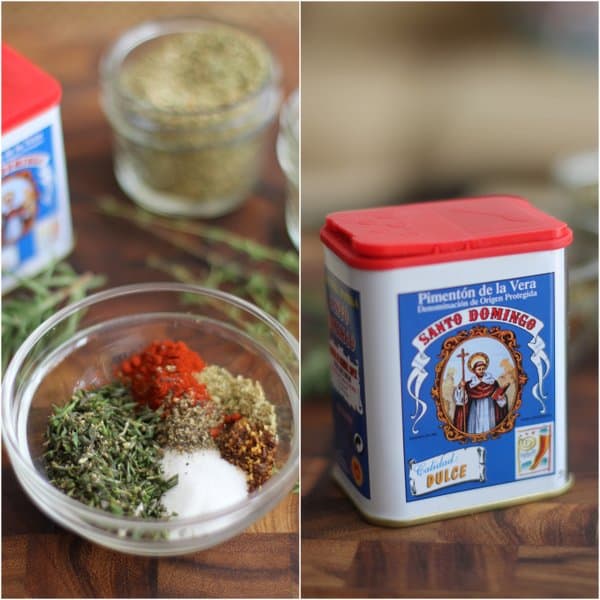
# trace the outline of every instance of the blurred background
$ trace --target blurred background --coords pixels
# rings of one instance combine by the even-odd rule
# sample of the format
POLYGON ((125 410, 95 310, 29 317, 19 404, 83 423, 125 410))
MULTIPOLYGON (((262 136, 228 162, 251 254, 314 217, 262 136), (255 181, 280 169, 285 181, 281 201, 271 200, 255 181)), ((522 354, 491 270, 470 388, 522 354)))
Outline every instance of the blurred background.
POLYGON ((317 233, 327 213, 338 210, 493 193, 521 195, 550 213, 568 222, 575 231, 575 242, 569 250, 569 311, 571 368, 597 364, 597 328, 598 216, 597 207, 598 125, 597 2, 365 3, 307 3, 302 5, 302 298, 303 400, 329 400, 328 360, 322 252, 317 233))

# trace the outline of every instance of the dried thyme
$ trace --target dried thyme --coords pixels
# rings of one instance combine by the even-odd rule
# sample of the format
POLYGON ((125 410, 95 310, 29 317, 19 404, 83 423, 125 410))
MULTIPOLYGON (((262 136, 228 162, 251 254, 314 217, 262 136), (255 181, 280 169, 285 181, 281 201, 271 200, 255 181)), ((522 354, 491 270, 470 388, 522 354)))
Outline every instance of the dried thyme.
MULTIPOLYGON (((164 259, 156 255, 149 255, 146 260, 147 265, 164 272, 177 281, 223 290, 248 299, 275 318, 293 333, 298 329, 298 282, 285 281, 280 274, 265 271, 265 260, 281 267, 292 273, 298 273, 298 253, 268 247, 253 240, 240 236, 219 228, 177 219, 166 219, 154 216, 146 211, 129 207, 116 202, 113 198, 106 197, 98 200, 99 209, 103 214, 128 221, 197 260, 207 267, 204 273, 196 274, 182 264, 164 259), (249 268, 230 259, 222 248, 215 247, 215 243, 243 253, 258 268, 249 268)), ((206 302, 210 300, 187 294, 184 301, 191 303, 206 302)), ((269 332, 262 325, 257 333, 261 336, 269 332)), ((246 322, 239 325, 246 329, 246 322)))
MULTIPOLYGON (((254 289, 250 291, 247 279, 240 279, 240 268, 230 264, 222 268, 218 268, 214 265, 206 277, 199 279, 184 265, 163 260, 155 256, 149 256, 147 260, 148 265, 166 273, 179 282, 219 289, 242 296, 248 296, 262 309, 270 314, 291 331, 298 320, 298 287, 292 284, 267 278, 261 274, 262 286, 259 292, 257 278, 253 283, 254 289), (239 280, 238 284, 232 289, 226 285, 239 280), (278 303, 270 299, 273 297, 281 298, 278 303)), ((260 336, 269 337, 269 330, 267 326, 261 323, 255 323, 255 329, 241 317, 240 311, 234 307, 229 308, 216 303, 217 307, 250 333, 256 333, 260 336)), ((203 304, 212 302, 210 298, 201 298, 193 294, 185 294, 181 297, 186 303, 195 304, 203 304)))
POLYGON ((127 389, 119 384, 112 384, 93 390, 77 390, 70 402, 61 408, 55 406, 49 420, 46 436, 45 468, 50 482, 68 495, 92 507, 107 510, 118 516, 165 517, 166 512, 161 500, 163 493, 177 484, 177 476, 165 481, 160 460, 163 453, 155 439, 156 430, 161 418, 160 413, 145 407, 139 407, 127 389))

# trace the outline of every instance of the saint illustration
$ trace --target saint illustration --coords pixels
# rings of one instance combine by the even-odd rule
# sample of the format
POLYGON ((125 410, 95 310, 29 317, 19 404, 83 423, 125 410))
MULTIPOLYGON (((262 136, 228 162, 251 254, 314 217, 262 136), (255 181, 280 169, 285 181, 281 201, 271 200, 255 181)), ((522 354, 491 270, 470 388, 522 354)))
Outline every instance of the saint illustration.
POLYGON ((462 379, 454 391, 455 411, 453 424, 460 431, 471 434, 478 434, 488 432, 500 424, 508 414, 508 400, 506 394, 507 386, 501 387, 498 382, 487 370, 490 360, 487 354, 480 352, 473 353, 466 364, 473 375, 467 381, 465 377, 465 360, 467 353, 463 350, 458 356, 462 359, 462 379))
POLYGON ((34 223, 37 209, 37 192, 33 177, 30 172, 26 171, 2 178, 2 245, 14 244, 30 230, 34 223))

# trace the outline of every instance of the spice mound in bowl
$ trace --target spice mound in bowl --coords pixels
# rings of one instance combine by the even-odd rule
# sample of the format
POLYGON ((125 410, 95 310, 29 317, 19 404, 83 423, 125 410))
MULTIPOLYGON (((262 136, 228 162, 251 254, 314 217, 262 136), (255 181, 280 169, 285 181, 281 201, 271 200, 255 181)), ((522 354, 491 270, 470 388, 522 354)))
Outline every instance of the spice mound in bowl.
POLYGON ((275 471, 275 454, 278 442, 276 413, 259 382, 232 373, 219 365, 207 365, 201 356, 182 342, 167 339, 153 342, 139 352, 122 359, 110 384, 77 390, 66 404, 54 407, 46 431, 44 465, 50 482, 69 496, 92 507, 102 509, 116 515, 150 518, 171 517, 194 517, 225 509, 241 501, 268 481, 275 471))

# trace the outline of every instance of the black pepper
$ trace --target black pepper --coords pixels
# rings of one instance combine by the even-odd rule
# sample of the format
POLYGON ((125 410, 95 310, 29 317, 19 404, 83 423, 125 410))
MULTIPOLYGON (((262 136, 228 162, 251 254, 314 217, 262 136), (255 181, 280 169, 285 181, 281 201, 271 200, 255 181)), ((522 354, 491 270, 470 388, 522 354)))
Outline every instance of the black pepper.
POLYGON ((195 403, 184 395, 182 398, 176 398, 172 399, 168 416, 158 425, 157 440, 161 445, 182 452, 188 452, 196 450, 214 448, 215 444, 210 434, 210 430, 216 426, 222 419, 222 414, 219 408, 210 400, 202 404, 195 403))

